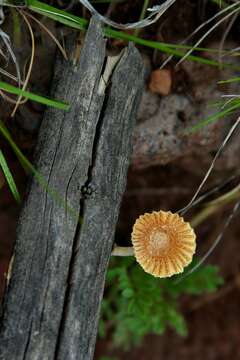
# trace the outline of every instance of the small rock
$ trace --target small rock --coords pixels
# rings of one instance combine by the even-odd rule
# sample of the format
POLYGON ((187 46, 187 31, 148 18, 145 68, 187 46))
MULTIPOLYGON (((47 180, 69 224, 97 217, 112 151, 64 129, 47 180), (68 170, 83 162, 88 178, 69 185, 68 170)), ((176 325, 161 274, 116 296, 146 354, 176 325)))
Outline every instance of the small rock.
POLYGON ((171 91, 172 81, 171 71, 166 69, 159 69, 152 72, 150 77, 149 88, 150 91, 164 96, 169 95, 171 91))

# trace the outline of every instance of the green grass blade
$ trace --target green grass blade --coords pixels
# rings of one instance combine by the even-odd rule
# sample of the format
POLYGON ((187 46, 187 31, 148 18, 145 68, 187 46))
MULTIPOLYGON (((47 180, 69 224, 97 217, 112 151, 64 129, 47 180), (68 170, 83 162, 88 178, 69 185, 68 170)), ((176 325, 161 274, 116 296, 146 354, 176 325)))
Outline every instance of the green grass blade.
POLYGON ((16 47, 20 47, 21 45, 22 36, 21 27, 21 21, 19 13, 17 12, 15 8, 10 8, 11 15, 12 19, 13 27, 13 35, 14 43, 16 47))
POLYGON ((2 151, 0 149, 0 164, 8 185, 13 196, 18 203, 20 203, 21 199, 20 200, 20 195, 18 191, 17 187, 11 172, 9 168, 6 160, 2 151))
POLYGON ((227 108, 212 115, 205 119, 201 121, 197 124, 185 130, 184 133, 185 134, 193 133, 200 130, 204 127, 218 120, 227 116, 240 109, 240 102, 235 102, 234 105, 230 106, 227 108))
POLYGON ((28 8, 33 11, 37 13, 48 17, 63 24, 76 29, 81 30, 86 30, 88 25, 88 21, 86 19, 78 17, 74 15, 70 14, 63 10, 60 10, 54 7, 41 2, 36 0, 28 0, 27 3, 28 8))
MULTIPOLYGON (((33 11, 50 18, 70 27, 75 28, 79 30, 86 30, 88 26, 88 21, 85 19, 71 14, 63 10, 60 10, 54 7, 41 2, 37 0, 28 0, 28 8, 33 11)), ((121 39, 131 41, 141 41, 141 44, 147 46, 151 45, 150 47, 158 48, 155 46, 159 45, 162 50, 162 46, 175 49, 179 49, 188 50, 192 48, 192 47, 188 45, 163 43, 154 41, 145 40, 129 34, 116 30, 109 28, 105 28, 105 34, 112 37, 117 39, 121 39)), ((219 49, 210 49, 202 47, 196 47, 196 51, 206 51, 219 54, 219 49)), ((227 54, 227 50, 222 52, 227 54)))
POLYGON ((217 83, 219 84, 225 84, 229 83, 238 82, 240 81, 240 77, 235 77, 230 79, 224 80, 222 80, 217 83))
MULTIPOLYGON (((27 169, 35 175, 35 169, 28 159, 23 155, 21 151, 16 144, 12 138, 11 134, 9 132, 4 123, 0 120, 0 132, 5 139, 9 144, 16 155, 21 164, 25 166, 25 169, 27 169)), ((37 173, 36 174, 37 176, 37 173)))
MULTIPOLYGON (((167 54, 177 56, 175 57, 182 58, 184 55, 184 53, 178 50, 175 49, 179 47, 177 45, 173 45, 169 46, 171 44, 167 44, 154 41, 146 40, 139 37, 122 32, 114 30, 109 28, 105 28, 105 33, 108 37, 116 39, 120 39, 134 42, 134 43, 155 49, 159 50, 167 54)), ((231 66, 233 65, 224 63, 225 64, 219 64, 219 62, 209 59, 198 56, 193 55, 189 55, 186 60, 189 60, 207 65, 221 67, 233 67, 231 66)), ((180 48, 184 48, 184 46, 180 46, 180 48)))
MULTIPOLYGON (((143 20, 146 14, 147 10, 149 6, 149 0, 144 0, 143 3, 141 13, 139 19, 139 21, 143 20)), ((139 32, 141 31, 140 28, 138 28, 134 30, 134 35, 137 36, 138 36, 139 32)))
POLYGON ((32 93, 33 92, 24 91, 19 88, 4 82, 0 81, 0 89, 12 94, 18 95, 42 104, 49 106, 54 107, 61 110, 68 110, 70 106, 68 104, 61 101, 55 100, 32 93))
MULTIPOLYGON (((70 27, 80 30, 86 30, 88 25, 88 21, 87 20, 74 15, 70 14, 63 10, 60 10, 54 7, 41 2, 37 0, 28 0, 27 3, 29 9, 39 14, 44 15, 52 19, 70 27)), ((173 55, 179 58, 183 58, 184 53, 176 49, 184 50, 191 49, 191 46, 164 43, 142 39, 142 38, 119 31, 105 26, 104 31, 106 36, 110 38, 126 40, 127 41, 131 41, 137 44, 159 50, 170 55, 173 55)), ((219 67, 229 67, 238 69, 240 68, 231 64, 223 63, 219 64, 219 62, 214 60, 208 59, 198 56, 193 55, 189 55, 187 59, 196 62, 212 66, 219 67)), ((202 51, 217 52, 218 50, 214 49, 196 48, 197 51, 202 51)))
POLYGON ((44 189, 49 190, 48 186, 46 181, 42 176, 35 168, 30 161, 26 158, 17 145, 3 122, 0 119, 0 132, 5 139, 9 144, 20 162, 25 169, 26 169, 34 175, 39 183, 44 189))
POLYGON ((0 133, 5 139, 7 141, 17 157, 22 166, 26 169, 33 174, 36 180, 39 184, 52 198, 60 206, 66 209, 71 216, 81 222, 81 219, 76 211, 66 203, 62 195, 58 193, 55 189, 50 188, 47 181, 46 180, 41 174, 24 155, 19 148, 13 139, 10 133, 3 122, 0 119, 0 133))
POLYGON ((229 5, 223 0, 211 0, 211 2, 216 4, 220 7, 226 7, 229 5))

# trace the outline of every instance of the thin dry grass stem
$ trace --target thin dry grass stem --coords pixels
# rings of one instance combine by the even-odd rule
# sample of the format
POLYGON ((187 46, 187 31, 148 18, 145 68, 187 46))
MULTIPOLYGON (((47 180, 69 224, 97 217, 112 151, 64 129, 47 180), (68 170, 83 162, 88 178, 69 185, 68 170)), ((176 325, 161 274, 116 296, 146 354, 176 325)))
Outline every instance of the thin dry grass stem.
POLYGON ((240 197, 240 185, 239 183, 236 187, 228 192, 220 196, 214 200, 205 204, 203 209, 192 218, 191 223, 192 227, 196 227, 198 226, 203 222, 210 216, 218 212, 228 204, 239 199, 240 197))
MULTIPOLYGON (((5 70, 1 68, 0 69, 0 73, 1 73, 5 76, 16 82, 20 83, 21 85, 25 83, 24 82, 16 77, 5 70)), ((10 97, 9 95, 5 94, 3 90, 0 90, 0 94, 3 99, 8 102, 15 105, 17 102, 17 100, 10 97)), ((24 99, 20 101, 20 104, 24 104, 27 100, 28 99, 24 99)))
POLYGON ((220 42, 219 47, 218 59, 219 63, 223 63, 222 62, 223 55, 222 55, 225 42, 230 31, 239 14, 237 12, 230 21, 226 29, 223 34, 222 38, 220 42))
POLYGON ((143 28, 152 24, 156 22, 163 14, 168 8, 174 4, 176 0, 166 0, 163 4, 154 6, 152 8, 146 9, 149 11, 150 15, 144 19, 141 20, 136 22, 132 23, 123 24, 117 23, 102 15, 98 12, 88 0, 79 0, 79 2, 87 8, 92 14, 97 16, 102 22, 113 27, 121 29, 132 29, 143 28))
MULTIPOLYGON (((26 89, 31 75, 33 64, 35 53, 35 40, 33 32, 31 25, 26 16, 23 12, 22 10, 18 10, 18 11, 23 18, 28 27, 31 39, 31 44, 32 48, 30 61, 26 77, 24 83, 22 87, 22 91, 24 91, 26 89)), ((14 108, 11 115, 12 117, 15 115, 16 111, 20 104, 21 98, 22 100, 22 95, 20 95, 14 108)))
MULTIPOLYGON (((237 2, 224 9, 219 11, 219 12, 209 19, 207 20, 198 27, 182 42, 179 44, 184 44, 186 43, 195 35, 206 26, 210 23, 212 22, 220 16, 232 9, 239 5, 240 5, 240 2, 237 2)), ((164 61, 160 68, 162 68, 166 66, 172 59, 174 56, 175 55, 171 55, 164 61)), ((184 58, 185 58, 191 54, 192 52, 198 45, 201 41, 199 43, 194 45, 194 47, 189 50, 185 55, 184 58)), ((180 64, 183 60, 182 58, 180 61, 181 62, 178 62, 176 66, 180 64)), ((234 11, 237 10, 237 11, 240 9, 234 9, 234 11)), ((211 27, 210 31, 212 29, 211 27)), ((227 16, 228 17, 229 13, 227 16)))
MULTIPOLYGON (((16 71, 16 73, 19 85, 20 87, 21 77, 20 68, 17 60, 13 50, 11 46, 11 42, 9 36, 4 32, 0 29, 0 37, 2 40, 14 64, 16 71)), ((5 54, 3 54, 4 59, 7 60, 7 58, 5 54)), ((2 55, 2 52, 1 53, 2 55)))
POLYGON ((0 54, 6 61, 7 59, 7 58, 5 54, 3 52, 1 48, 0 49, 0 54))
POLYGON ((238 8, 236 9, 235 9, 231 12, 225 16, 221 19, 206 32, 192 47, 178 62, 177 65, 179 65, 193 52, 204 39, 222 23, 228 19, 230 17, 234 15, 234 14, 239 12, 239 8, 238 8))
POLYGON ((240 99, 240 95, 223 95, 220 97, 230 97, 230 99, 229 99, 221 106, 221 110, 222 110, 227 107, 230 103, 237 99, 240 99))
POLYGON ((118 256, 122 257, 129 256, 134 256, 134 250, 132 246, 130 247, 123 247, 115 245, 112 251, 111 255, 114 256, 118 256))
POLYGON ((226 185, 230 184, 233 180, 237 179, 240 175, 240 172, 237 172, 237 173, 231 176, 224 181, 223 181, 219 184, 215 186, 211 189, 207 191, 196 199, 193 203, 191 207, 192 208, 200 204, 212 195, 216 194, 219 191, 223 189, 226 185))
MULTIPOLYGON (((229 54, 233 56, 239 56, 240 55, 239 50, 240 52, 240 47, 239 47, 229 50, 229 54)), ((222 56, 227 56, 228 54, 227 53, 222 56)))
POLYGON ((4 18, 5 18, 2 5, 0 5, 0 25, 4 22, 4 18))
POLYGON ((21 2, 25 4, 21 4, 20 5, 20 1, 16 1, 16 3, 16 4, 12 3, 12 5, 10 2, 6 0, 0 0, 1 1, 3 6, 7 6, 8 7, 20 9, 22 8, 26 8, 27 2, 27 0, 23 1, 21 2), (19 2, 18 5, 17 2, 18 2, 19 2))
POLYGON ((60 32, 61 36, 62 46, 66 54, 66 44, 64 34, 61 28, 60 32))
POLYGON ((20 102, 17 100, 12 98, 6 94, 1 90, 0 89, 0 94, 4 100, 5 100, 10 103, 15 105, 16 104, 18 103, 22 105, 22 104, 26 103, 28 99, 27 98, 20 100, 20 102))
POLYGON ((216 239, 212 245, 209 249, 197 264, 189 271, 182 277, 178 280, 175 282, 178 283, 182 281, 182 280, 197 270, 208 258, 209 257, 220 242, 221 241, 226 230, 229 226, 234 217, 240 209, 240 201, 238 201, 234 206, 230 214, 227 218, 224 224, 222 232, 218 235, 216 239))
POLYGON ((205 184, 213 169, 217 160, 225 147, 229 140, 240 123, 240 117, 239 117, 230 129, 227 135, 221 144, 215 156, 214 157, 212 162, 202 181, 199 186, 194 195, 188 204, 183 208, 179 210, 180 215, 184 215, 192 206, 197 197, 205 184))
POLYGON ((237 98, 239 98, 240 96, 240 95, 236 94, 224 94, 220 96, 224 98, 230 97, 237 98))
POLYGON ((111 14, 114 10, 117 4, 116 2, 111 2, 109 5, 107 10, 105 14, 106 17, 110 17, 111 14))
POLYGON ((44 25, 41 21, 36 18, 36 17, 29 13, 24 11, 22 11, 22 13, 36 22, 50 37, 54 42, 59 49, 65 59, 65 60, 69 60, 68 59, 66 52, 58 40, 54 35, 48 28, 48 27, 44 25))
MULTIPOLYGON (((0 73, 5 76, 16 82, 18 82, 18 78, 7 71, 1 68, 0 69, 0 73)), ((25 83, 21 80, 20 83, 21 84, 25 83)))
POLYGON ((235 200, 239 200, 237 199, 240 198, 240 183, 238 183, 234 188, 220 196, 213 200, 207 204, 205 205, 208 206, 221 207, 230 202, 235 200))

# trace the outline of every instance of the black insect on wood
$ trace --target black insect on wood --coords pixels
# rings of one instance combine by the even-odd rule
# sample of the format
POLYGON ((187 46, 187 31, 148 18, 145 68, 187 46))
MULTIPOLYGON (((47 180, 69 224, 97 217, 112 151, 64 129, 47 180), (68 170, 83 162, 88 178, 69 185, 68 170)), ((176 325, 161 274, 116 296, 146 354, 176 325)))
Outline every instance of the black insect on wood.
POLYGON ((35 163, 39 176, 33 178, 19 221, 10 281, 5 294, 2 312, 0 335, 0 360, 88 360, 93 358, 100 306, 103 292, 105 275, 112 248, 121 199, 125 188, 127 172, 131 153, 132 136, 136 114, 143 85, 143 66, 139 53, 131 43, 117 58, 106 57, 106 46, 101 23, 94 17, 90 24, 81 53, 79 64, 74 60, 76 37, 68 39, 67 50, 71 60, 67 62, 61 58, 57 58, 51 92, 53 98, 63 98, 71 104, 69 112, 49 108, 45 114, 40 131, 35 163), (89 183, 94 190, 88 196, 83 196, 82 191, 89 183))

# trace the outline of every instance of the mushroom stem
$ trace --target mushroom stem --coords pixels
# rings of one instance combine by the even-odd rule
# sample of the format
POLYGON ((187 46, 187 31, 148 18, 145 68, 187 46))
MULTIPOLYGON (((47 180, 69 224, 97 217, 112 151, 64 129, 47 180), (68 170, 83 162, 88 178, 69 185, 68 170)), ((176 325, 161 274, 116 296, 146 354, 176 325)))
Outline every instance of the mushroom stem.
POLYGON ((133 256, 134 254, 134 252, 133 247, 123 247, 117 246, 115 245, 112 251, 111 255, 114 256, 133 256))

